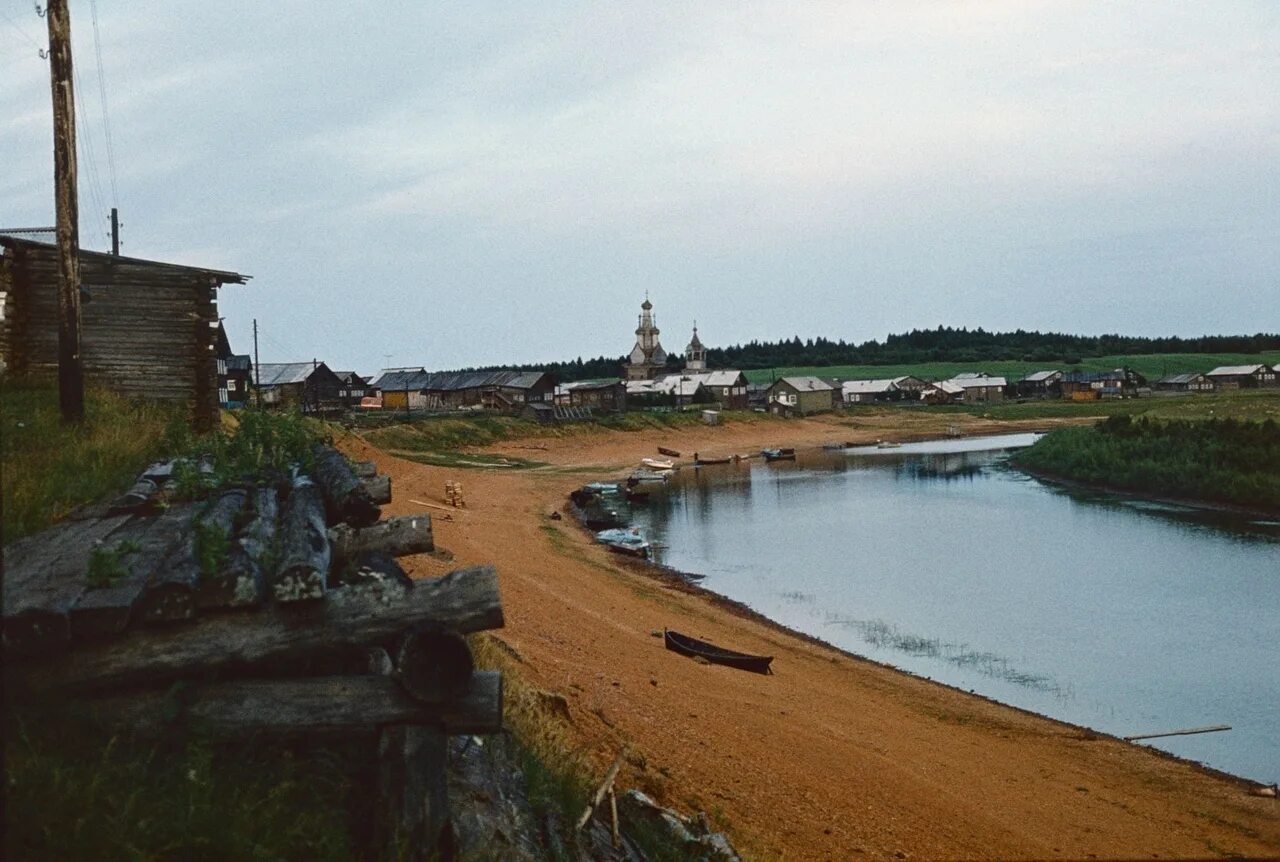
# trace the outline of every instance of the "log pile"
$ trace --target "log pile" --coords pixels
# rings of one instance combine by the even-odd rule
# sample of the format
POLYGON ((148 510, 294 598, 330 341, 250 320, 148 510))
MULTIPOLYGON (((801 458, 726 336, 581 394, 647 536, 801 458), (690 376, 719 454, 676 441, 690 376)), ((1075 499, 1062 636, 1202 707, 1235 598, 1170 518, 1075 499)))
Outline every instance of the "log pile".
POLYGON ((4 649, 6 689, 16 695, 82 698, 106 723, 146 734, 192 724, 214 734, 276 734, 296 738, 367 732, 376 735, 384 818, 378 829, 386 848, 408 849, 411 858, 430 858, 447 830, 446 745, 448 733, 497 733, 503 724, 501 675, 477 670, 464 635, 503 626, 495 570, 484 565, 414 582, 395 558, 434 549, 430 518, 424 514, 380 521, 379 499, 389 500, 390 482, 369 493, 377 473, 361 477, 335 449, 316 449, 315 469, 283 481, 223 488, 197 503, 171 500, 173 465, 154 465, 110 505, 4 548, 4 649))

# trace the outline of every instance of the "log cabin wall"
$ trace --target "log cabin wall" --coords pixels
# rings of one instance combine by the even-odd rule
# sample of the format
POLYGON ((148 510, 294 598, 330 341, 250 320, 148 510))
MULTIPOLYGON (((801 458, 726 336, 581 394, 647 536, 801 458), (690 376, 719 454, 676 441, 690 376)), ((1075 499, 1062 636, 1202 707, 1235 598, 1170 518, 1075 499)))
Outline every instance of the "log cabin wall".
MULTIPOLYGON (((218 415, 215 343, 217 321, 216 289, 224 283, 244 283, 245 275, 114 256, 82 251, 80 255, 81 279, 81 349, 86 383, 132 398, 179 401, 188 404, 195 429, 208 430, 216 424, 218 415)), ((0 323, 0 347, 8 374, 56 375, 58 330, 57 258, 55 246, 0 237, 4 255, 0 260, 0 290, 5 290, 4 319, 0 323)))

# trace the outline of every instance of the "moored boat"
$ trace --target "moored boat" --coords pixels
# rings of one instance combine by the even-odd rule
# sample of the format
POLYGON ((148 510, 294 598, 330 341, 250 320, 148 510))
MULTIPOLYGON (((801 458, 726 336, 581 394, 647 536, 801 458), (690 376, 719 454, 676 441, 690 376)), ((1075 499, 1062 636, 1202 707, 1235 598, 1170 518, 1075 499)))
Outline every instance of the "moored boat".
POLYGON ((880 449, 893 449, 900 448, 901 444, 896 442, 885 440, 878 440, 876 446, 880 449))
POLYGON ((652 471, 640 469, 633 472, 626 481, 626 485, 630 488, 634 488, 638 484, 650 482, 667 482, 671 475, 671 471, 652 471))
POLYGON ((766 461, 791 460, 795 460, 796 457, 794 448, 765 448, 761 453, 766 461))
POLYGON ((636 528, 627 528, 623 529, 607 529, 596 533, 596 540, 618 553, 641 557, 647 556, 650 544, 641 531, 636 528))
POLYGON ((773 657, 748 654, 726 649, 715 645, 668 629, 664 629, 664 641, 667 649, 692 658, 702 658, 709 662, 761 674, 771 674, 770 666, 773 657))
POLYGON ((732 462, 736 459, 732 456, 719 458, 713 458, 703 457, 695 453, 694 460, 696 466, 727 464, 732 462))
POLYGON ((674 469, 674 463, 669 460, 665 460, 646 457, 641 460, 641 464, 645 467, 657 471, 669 471, 674 469))

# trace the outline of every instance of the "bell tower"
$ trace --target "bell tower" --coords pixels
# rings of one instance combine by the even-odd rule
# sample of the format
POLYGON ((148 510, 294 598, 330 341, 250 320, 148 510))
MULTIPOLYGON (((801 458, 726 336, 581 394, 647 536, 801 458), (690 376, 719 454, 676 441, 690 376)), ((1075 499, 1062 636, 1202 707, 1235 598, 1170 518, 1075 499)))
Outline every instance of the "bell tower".
POLYGON ((701 372, 706 370, 706 350, 699 338, 695 320, 691 340, 685 350, 685 370, 692 372, 701 372))

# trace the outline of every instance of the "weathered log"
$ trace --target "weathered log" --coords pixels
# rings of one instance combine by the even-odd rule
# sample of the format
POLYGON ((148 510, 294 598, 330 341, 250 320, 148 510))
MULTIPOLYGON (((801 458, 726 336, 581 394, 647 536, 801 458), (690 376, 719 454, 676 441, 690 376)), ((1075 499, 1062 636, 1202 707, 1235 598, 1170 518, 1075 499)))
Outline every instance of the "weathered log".
POLYGON ((154 690, 99 698, 89 701, 96 715, 109 724, 146 732, 164 729, 179 721, 217 734, 252 732, 285 735, 331 732, 344 733, 390 724, 422 724, 439 726, 451 733, 494 733, 502 730, 502 677, 498 671, 477 672, 461 697, 443 704, 425 705, 408 696, 391 677, 374 675, 222 681, 186 686, 179 692, 154 690))
POLYGON ((377 467, 374 461, 363 461, 359 462, 353 462, 351 465, 352 470, 357 477, 361 479, 370 479, 377 476, 377 467))
POLYGON ((249 493, 242 489, 232 489, 222 493, 199 518, 197 529, 197 549, 202 571, 197 594, 197 605, 201 608, 236 607, 256 604, 262 600, 262 575, 258 565, 235 537, 237 527, 249 499, 249 493))
POLYGON ((70 610, 71 634, 78 639, 117 635, 127 627, 151 577, 184 538, 184 530, 195 512, 193 505, 175 505, 156 517, 136 517, 111 535, 101 548, 113 557, 119 568, 120 576, 107 584, 89 587, 70 610))
POLYGON ((127 491, 112 500, 108 510, 108 514, 117 514, 141 512, 151 509, 159 492, 159 484, 144 476, 139 478, 127 491))
POLYGON ((623 763, 625 754, 625 749, 617 757, 607 772, 602 783, 595 792, 588 806, 580 816, 575 825, 575 831, 580 831, 590 819, 592 814, 599 806, 608 791, 612 789, 614 781, 623 763))
POLYGON ((374 504, 380 506, 390 503, 392 498, 391 483, 391 477, 384 475, 362 480, 364 486, 374 504))
POLYGON ((253 518, 245 527, 239 539, 240 545, 265 576, 274 570, 276 562, 280 512, 279 495, 275 487, 263 487, 255 490, 252 495, 253 518))
POLYGON ((196 597, 200 579, 200 566, 197 555, 195 518, 189 518, 175 528, 181 533, 179 539, 148 579, 145 589, 136 606, 138 618, 147 623, 168 622, 190 619, 196 615, 196 597))
POLYGON ((447 765, 447 735, 439 729, 417 725, 397 725, 383 729, 379 741, 379 757, 382 804, 387 822, 384 828, 384 850, 394 858, 425 859, 440 858, 442 841, 448 822, 447 765))
POLYGON ((298 477, 285 504, 281 532, 281 562, 272 579, 271 590, 276 601, 286 602, 323 598, 332 557, 329 538, 325 528, 325 509, 320 490, 307 477, 298 477))
POLYGON ((470 682, 474 668, 474 660, 466 640, 457 633, 424 623, 402 636, 396 655, 396 673, 405 690, 413 697, 423 703, 440 703, 464 694, 470 682))
POLYGON ((328 534, 336 556, 341 559, 351 559, 364 552, 378 552, 397 557, 434 551, 431 517, 425 513, 391 518, 368 527, 358 529, 345 525, 339 525, 330 529, 328 534))
POLYGON ((254 614, 207 615, 184 627, 132 628, 97 648, 24 664, 9 662, 7 667, 32 688, 90 691, 137 685, 158 685, 192 674, 215 670, 238 671, 325 654, 347 653, 388 642, 409 626, 430 622, 464 633, 499 628, 504 624, 495 571, 490 565, 458 570, 440 578, 420 580, 400 601, 389 602, 381 597, 349 592, 346 588, 329 591, 323 602, 266 606, 254 614))
POLYGON ((413 588, 414 582, 394 558, 377 552, 366 552, 359 555, 355 559, 334 567, 330 574, 329 582, 330 588, 345 587, 352 591, 359 591, 391 598, 402 597, 404 593, 413 588))
POLYGON ((4 550, 4 642, 7 650, 15 654, 42 652, 64 646, 70 639, 69 611, 87 587, 87 578, 91 559, 96 548, 130 519, 130 515, 119 515, 99 520, 72 522, 24 539, 4 550))
POLYGON ((330 447, 317 444, 312 448, 314 463, 312 471, 316 484, 322 492, 329 524, 345 523, 357 527, 364 527, 377 522, 381 514, 361 480, 357 477, 343 455, 330 447))

